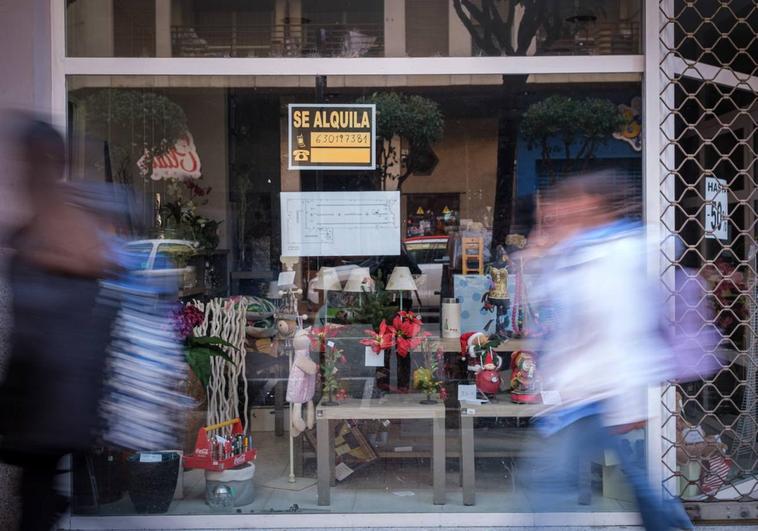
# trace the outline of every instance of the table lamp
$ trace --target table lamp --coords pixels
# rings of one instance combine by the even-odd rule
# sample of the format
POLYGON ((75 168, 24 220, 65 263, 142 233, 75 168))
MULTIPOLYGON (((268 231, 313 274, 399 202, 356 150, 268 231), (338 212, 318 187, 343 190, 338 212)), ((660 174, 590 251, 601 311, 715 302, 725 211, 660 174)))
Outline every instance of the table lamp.
POLYGON ((370 270, 366 267, 358 267, 350 270, 349 276, 343 291, 353 293, 358 293, 359 306, 362 305, 362 299, 360 294, 364 292, 374 292, 375 290, 374 282, 370 275, 370 270))
POLYGON ((336 269, 333 267, 321 267, 318 272, 316 280, 314 285, 314 289, 320 290, 324 291, 325 313, 324 325, 326 326, 328 319, 328 291, 342 291, 342 287, 336 269))
POLYGON ((409 268, 404 266, 396 266, 393 270, 387 282, 386 290, 391 291, 400 291, 400 310, 403 311, 403 291, 416 291, 417 287, 409 268))

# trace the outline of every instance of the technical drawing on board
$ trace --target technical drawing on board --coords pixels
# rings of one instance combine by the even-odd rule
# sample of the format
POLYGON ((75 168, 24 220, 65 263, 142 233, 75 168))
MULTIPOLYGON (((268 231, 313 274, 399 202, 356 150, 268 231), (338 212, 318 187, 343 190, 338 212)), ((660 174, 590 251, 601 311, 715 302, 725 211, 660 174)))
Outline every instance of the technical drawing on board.
POLYGON ((281 214, 282 254, 289 256, 345 256, 398 255, 400 251, 400 193, 395 191, 383 192, 281 192, 281 214))

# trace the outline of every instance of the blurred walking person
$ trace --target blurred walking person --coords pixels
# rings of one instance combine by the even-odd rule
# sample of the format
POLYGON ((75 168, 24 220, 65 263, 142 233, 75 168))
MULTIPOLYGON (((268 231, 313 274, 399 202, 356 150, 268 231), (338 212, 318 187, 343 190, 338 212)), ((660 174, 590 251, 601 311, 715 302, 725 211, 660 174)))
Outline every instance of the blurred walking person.
POLYGON ((21 493, 22 503, 21 526, 22 531, 50 530, 67 507, 67 500, 54 489, 58 462, 65 454, 90 447, 95 433, 111 314, 97 310, 98 281, 111 267, 108 251, 92 214, 72 203, 61 182, 66 166, 66 152, 62 136, 48 123, 26 118, 18 121, 11 153, 22 173, 20 181, 26 215, 6 244, 14 250, 9 272, 12 300, 13 325, 8 368, 0 390, 0 459, 22 468, 21 493))
POLYGON ((549 191, 544 201, 543 212, 552 223, 541 236, 553 245, 540 259, 541 278, 537 285, 552 311, 552 324, 542 347, 539 365, 543 381, 543 398, 549 409, 537 422, 544 439, 538 443, 543 450, 542 457, 524 463, 522 475, 538 509, 545 511, 561 510, 560 503, 590 504, 591 463, 607 450, 613 450, 632 489, 646 530, 693 527, 678 501, 664 501, 647 476, 645 459, 634 455, 618 434, 643 426, 648 419, 648 386, 673 378, 688 376, 683 368, 696 363, 682 358, 694 353, 676 350, 671 340, 663 331, 663 302, 656 285, 647 275, 648 250, 643 225, 628 216, 638 205, 613 173, 603 172, 568 178, 549 191))

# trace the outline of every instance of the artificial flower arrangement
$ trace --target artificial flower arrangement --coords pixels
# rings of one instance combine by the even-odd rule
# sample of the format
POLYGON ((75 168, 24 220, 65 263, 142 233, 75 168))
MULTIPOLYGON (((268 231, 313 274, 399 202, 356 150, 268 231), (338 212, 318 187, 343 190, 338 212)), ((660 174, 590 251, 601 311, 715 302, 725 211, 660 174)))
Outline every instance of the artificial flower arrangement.
MULTIPOLYGON (((398 356, 407 357, 410 353, 421 345, 427 343, 430 333, 422 331, 423 325, 422 319, 412 311, 400 311, 392 318, 392 325, 388 325, 386 320, 382 320, 377 329, 369 329, 365 330, 368 336, 360 341, 360 343, 371 348, 375 354, 394 347, 398 356)), ((423 403, 435 403, 431 398, 431 394, 439 392, 441 399, 445 399, 446 392, 441 381, 437 379, 438 368, 442 358, 442 350, 439 351, 432 356, 428 348, 423 348, 425 355, 425 364, 413 373, 413 387, 427 394, 427 400, 423 403)))
POLYGON ((426 394, 426 399, 421 401, 422 404, 434 404, 438 402, 430 396, 435 393, 439 393, 439 398, 444 402, 447 398, 447 392, 442 379, 438 378, 438 372, 440 368, 444 366, 444 351, 440 346, 433 354, 427 344, 428 340, 425 337, 423 341, 424 345, 422 349, 424 354, 424 366, 417 368, 413 374, 412 380, 414 388, 426 394))
POLYGON ((340 383, 337 376, 339 371, 338 364, 345 364, 347 361, 342 350, 336 347, 333 342, 329 341, 326 346, 326 348, 321 366, 322 384, 322 394, 327 396, 327 400, 322 402, 322 406, 335 406, 339 405, 334 399, 334 393, 337 392, 337 399, 341 400, 346 398, 347 393, 345 389, 340 387, 340 383))
POLYGON ((203 311, 191 304, 187 304, 174 313, 173 320, 177 333, 184 342, 185 357, 189 366, 202 385, 203 389, 207 389, 211 375, 211 358, 219 357, 235 366, 234 362, 223 348, 236 350, 234 346, 221 338, 214 336, 198 335, 196 330, 203 325, 205 318, 203 311))

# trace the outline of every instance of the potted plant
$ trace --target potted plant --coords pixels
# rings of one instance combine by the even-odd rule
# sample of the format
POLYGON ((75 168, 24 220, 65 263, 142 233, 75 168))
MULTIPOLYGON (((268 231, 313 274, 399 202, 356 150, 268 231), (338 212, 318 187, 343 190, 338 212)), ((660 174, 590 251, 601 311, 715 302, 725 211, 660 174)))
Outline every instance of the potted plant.
POLYGON ((427 344, 427 340, 424 338, 424 364, 413 372, 413 387, 426 395, 425 399, 420 402, 423 404, 436 404, 438 401, 432 398, 432 394, 438 393, 441 400, 444 401, 447 397, 447 391, 443 385, 443 381, 438 377, 438 372, 440 368, 444 363, 444 353, 441 347, 432 354, 427 344))
POLYGON ((345 398, 346 392, 342 392, 337 375, 339 371, 338 367, 338 363, 346 363, 346 359, 342 350, 337 348, 332 342, 327 342, 327 346, 324 355, 324 360, 321 366, 322 370, 322 394, 327 396, 327 400, 322 402, 322 406, 337 406, 340 404, 334 400, 334 393, 340 391, 341 398, 345 398))
POLYGON ((199 427, 203 425, 205 418, 205 410, 201 407, 206 399, 206 391, 210 381, 212 370, 211 358, 218 357, 235 366, 233 361, 224 349, 235 349, 234 346, 219 337, 203 335, 202 328, 205 318, 205 313, 192 304, 186 304, 174 314, 174 323, 177 333, 184 343, 185 358, 191 370, 190 377, 187 383, 187 394, 196 399, 199 407, 195 415, 189 415, 184 451, 189 453, 194 449, 195 435, 199 427))

